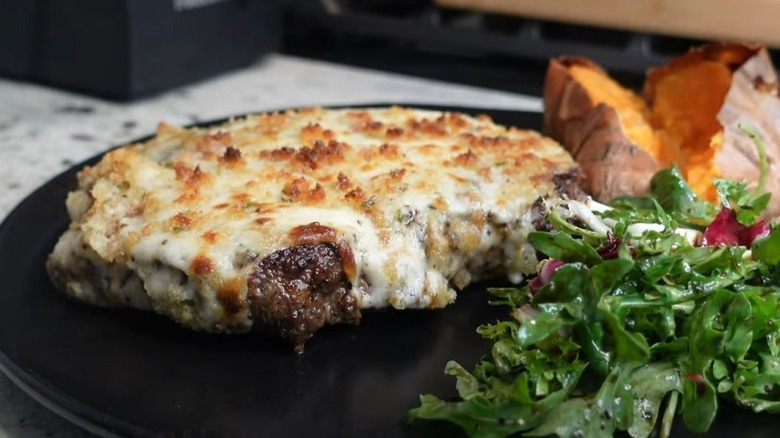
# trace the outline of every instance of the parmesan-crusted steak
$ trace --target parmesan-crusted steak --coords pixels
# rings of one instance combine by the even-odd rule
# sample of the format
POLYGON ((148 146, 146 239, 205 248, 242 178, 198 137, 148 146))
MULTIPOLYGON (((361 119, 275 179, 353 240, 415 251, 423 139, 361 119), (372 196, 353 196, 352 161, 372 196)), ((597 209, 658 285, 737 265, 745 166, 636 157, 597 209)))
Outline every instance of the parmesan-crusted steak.
POLYGON ((578 192, 575 164, 557 143, 532 131, 502 127, 483 117, 393 107, 389 108, 331 110, 318 108, 250 116, 213 127, 185 129, 162 124, 153 140, 112 150, 96 165, 80 171, 78 189, 68 195, 67 205, 72 221, 46 264, 53 282, 72 298, 102 306, 124 306, 157 311, 192 329, 215 332, 246 332, 256 323, 270 327, 300 348, 323 325, 359 322, 363 308, 440 308, 455 300, 455 290, 479 279, 500 275, 516 280, 533 271, 538 260, 525 238, 534 227, 533 205, 538 198, 578 192))

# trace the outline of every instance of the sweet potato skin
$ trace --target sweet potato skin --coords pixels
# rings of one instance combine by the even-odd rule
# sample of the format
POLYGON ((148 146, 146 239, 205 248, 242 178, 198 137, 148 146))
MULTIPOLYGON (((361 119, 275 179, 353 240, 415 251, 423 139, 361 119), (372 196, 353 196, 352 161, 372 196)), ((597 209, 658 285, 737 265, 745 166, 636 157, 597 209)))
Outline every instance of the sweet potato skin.
POLYGON ((780 99, 778 95, 778 79, 766 49, 762 48, 735 71, 727 97, 717 117, 724 129, 723 148, 715 157, 715 165, 721 169, 723 178, 738 180, 749 180, 754 187, 759 179, 759 157, 756 145, 741 129, 741 125, 750 127, 758 133, 764 142, 768 163, 768 169, 765 190, 773 194, 766 212, 769 217, 780 217, 780 99))
MULTIPOLYGON (((737 180, 748 180, 755 187, 760 175, 759 155, 756 145, 741 129, 742 125, 753 128, 764 140, 768 161, 768 173, 765 189, 773 194, 766 216, 780 217, 780 101, 777 75, 765 49, 756 45, 713 43, 697 47, 667 64, 649 72, 642 94, 649 107, 653 107, 659 82, 666 76, 675 74, 683 69, 701 62, 714 62, 725 66, 733 72, 721 106, 711 106, 710 112, 716 111, 717 122, 723 127, 718 134, 718 142, 704 153, 711 153, 715 177, 737 180)), ((584 187, 598 200, 607 201, 621 195, 638 195, 646 192, 652 175, 659 169, 668 165, 639 145, 632 142, 621 125, 619 111, 605 104, 598 104, 591 99, 586 88, 569 73, 572 66, 582 66, 604 73, 600 66, 586 59, 574 57, 559 57, 551 60, 548 68, 544 92, 545 115, 544 126, 545 133, 561 142, 580 164, 584 187)), ((709 180, 711 175, 703 169, 701 173, 709 180)), ((698 143, 709 145, 707 137, 698 143)))
POLYGON ((544 130, 546 134, 558 140, 572 155, 581 167, 583 188, 597 200, 606 202, 618 196, 642 194, 649 190, 650 177, 662 167, 652 156, 629 139, 622 127, 616 110, 605 104, 598 104, 592 100, 584 86, 574 79, 569 72, 570 66, 577 65, 594 69, 607 75, 598 65, 584 58, 574 57, 559 57, 551 60, 547 71, 544 92, 544 130))

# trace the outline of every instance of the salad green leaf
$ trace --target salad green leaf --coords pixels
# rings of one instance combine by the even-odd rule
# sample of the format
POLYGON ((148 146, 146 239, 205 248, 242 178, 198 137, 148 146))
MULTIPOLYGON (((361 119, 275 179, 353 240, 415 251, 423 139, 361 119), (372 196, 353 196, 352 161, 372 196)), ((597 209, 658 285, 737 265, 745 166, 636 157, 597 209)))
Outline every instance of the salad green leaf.
POLYGON ((709 223, 718 211, 717 207, 699 198, 685 180, 680 171, 675 165, 671 167, 660 171, 651 179, 651 190, 652 196, 643 198, 647 202, 655 199, 666 212, 682 223, 709 223))
POLYGON ((456 378, 457 400, 444 400, 433 395, 422 395, 420 406, 411 410, 408 418, 448 420, 475 437, 501 437, 519 434, 530 436, 601 437, 623 430, 633 437, 668 436, 674 417, 679 415, 688 429, 701 433, 711 428, 720 404, 733 403, 756 412, 780 412, 780 226, 759 223, 770 230, 748 243, 704 245, 689 236, 702 233, 725 208, 734 213, 744 229, 756 223, 769 197, 748 191, 745 183, 717 182, 722 206, 700 201, 675 167, 661 171, 653 178, 649 197, 621 198, 595 215, 609 225, 610 233, 584 227, 563 204, 548 209, 547 218, 556 231, 530 233, 529 242, 550 260, 539 265, 542 275, 523 288, 491 289, 496 303, 509 308, 507 319, 479 327, 477 331, 493 345, 471 372, 455 362, 448 363, 444 372, 456 378))
POLYGON ((734 181, 719 179, 713 181, 717 191, 725 206, 730 208, 736 212, 738 221, 745 225, 752 225, 766 208, 771 197, 771 193, 764 193, 757 195, 752 194, 748 187, 748 183, 744 181, 734 181))

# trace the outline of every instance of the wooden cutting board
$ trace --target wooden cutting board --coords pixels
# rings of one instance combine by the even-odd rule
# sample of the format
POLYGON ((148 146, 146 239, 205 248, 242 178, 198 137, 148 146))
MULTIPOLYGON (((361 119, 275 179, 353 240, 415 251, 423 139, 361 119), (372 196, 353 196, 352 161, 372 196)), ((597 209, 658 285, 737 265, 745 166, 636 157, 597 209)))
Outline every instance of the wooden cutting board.
POLYGON ((780 47, 780 0, 433 0, 439 6, 515 15, 532 18, 647 32, 709 40, 726 40, 763 43, 775 47, 780 47))

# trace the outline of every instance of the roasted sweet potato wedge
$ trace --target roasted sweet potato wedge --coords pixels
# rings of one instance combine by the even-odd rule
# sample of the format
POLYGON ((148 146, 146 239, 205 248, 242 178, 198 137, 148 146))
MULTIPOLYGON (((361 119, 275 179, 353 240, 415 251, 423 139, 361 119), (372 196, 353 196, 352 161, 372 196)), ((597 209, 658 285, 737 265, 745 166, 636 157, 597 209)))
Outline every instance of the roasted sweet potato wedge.
POLYGON ((696 48, 649 72, 641 95, 623 87, 598 65, 584 58, 564 57, 553 59, 548 68, 544 92, 546 133, 560 141, 580 163, 586 189, 598 200, 607 201, 617 196, 642 194, 647 190, 650 178, 658 169, 676 163, 697 193, 714 202, 717 196, 711 181, 716 178, 745 179, 756 185, 760 175, 760 160, 757 144, 743 131, 742 126, 754 129, 764 141, 769 170, 765 188, 773 194, 768 213, 775 216, 780 214, 780 147, 780 105, 777 76, 764 47, 739 44, 709 44, 696 48))
POLYGON ((644 193, 648 190, 651 176, 661 168, 660 164, 644 146, 654 141, 654 134, 649 122, 649 110, 641 97, 617 83, 599 66, 585 58, 564 57, 551 60, 546 77, 544 95, 544 132, 558 140, 574 157, 580 165, 584 180, 585 189, 598 200, 605 201, 620 195, 644 193))

